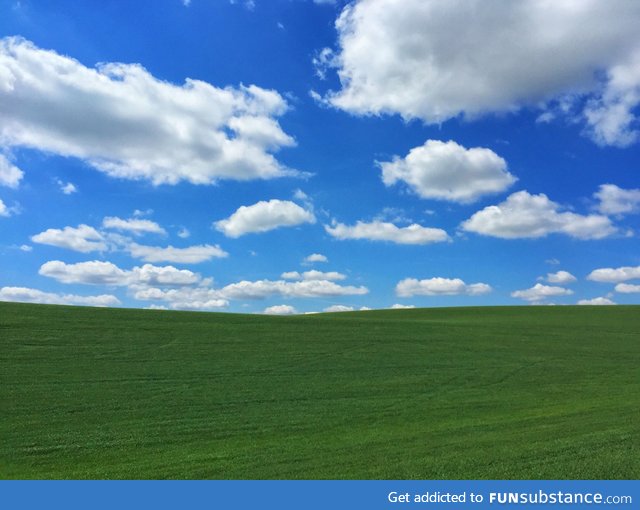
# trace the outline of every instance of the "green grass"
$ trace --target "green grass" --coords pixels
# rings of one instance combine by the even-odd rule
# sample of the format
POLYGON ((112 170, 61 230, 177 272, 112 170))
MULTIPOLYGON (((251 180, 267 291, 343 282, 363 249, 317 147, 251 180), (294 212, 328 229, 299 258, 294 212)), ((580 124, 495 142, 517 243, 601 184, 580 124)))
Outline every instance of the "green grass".
POLYGON ((640 306, 592 307, 517 307, 395 310, 289 317, 86 308, 0 303, 0 478, 18 478, 372 479, 640 479, 640 306))

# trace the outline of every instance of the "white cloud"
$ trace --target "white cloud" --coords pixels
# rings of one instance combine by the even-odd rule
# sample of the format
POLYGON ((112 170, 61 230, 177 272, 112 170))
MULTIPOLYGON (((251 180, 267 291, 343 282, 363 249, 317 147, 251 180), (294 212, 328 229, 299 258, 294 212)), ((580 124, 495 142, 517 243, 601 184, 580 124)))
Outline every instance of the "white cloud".
POLYGON ((162 289, 154 287, 137 289, 134 295, 135 299, 143 301, 162 301, 167 303, 171 309, 180 310, 212 310, 222 308, 228 306, 228 301, 220 296, 218 291, 204 287, 185 287, 170 289, 162 289))
POLYGON ((152 233, 166 235, 166 230, 156 223, 150 220, 133 218, 135 219, 122 219, 118 217, 105 217, 102 224, 103 228, 111 229, 130 232, 135 235, 140 235, 146 233, 152 233))
POLYGON ((324 309, 323 312, 333 313, 334 312, 344 312, 355 311, 354 307, 342 305, 333 305, 324 309))
POLYGON ((604 297, 595 297, 597 298, 579 300, 577 304, 580 305, 615 305, 616 303, 609 299, 604 297))
POLYGON ((415 305, 407 305, 396 303, 391 306, 390 309, 414 309, 415 307, 415 305))
POLYGON ((58 184, 60 190, 63 194, 68 195, 75 193, 78 191, 76 186, 73 183, 69 182, 66 183, 60 180, 61 179, 56 179, 56 183, 58 184))
POLYGON ((72 58, 38 48, 30 42, 11 36, 0 40, 0 139, 4 147, 30 147, 49 153, 79 158, 93 167, 114 177, 150 181, 155 184, 175 184, 181 181, 207 185, 222 179, 246 180, 265 179, 295 174, 276 160, 272 153, 282 147, 294 145, 294 140, 282 130, 276 119, 287 110, 287 103, 277 92, 252 85, 220 88, 199 80, 188 79, 181 86, 157 79, 141 66, 134 64, 106 63, 90 69, 72 58))
POLYGON ((412 278, 406 278, 398 283, 395 290, 397 295, 401 297, 410 297, 418 295, 434 296, 443 295, 479 295, 488 293, 492 291, 491 287, 484 283, 476 283, 467 285, 464 281, 458 278, 453 279, 438 277, 420 280, 412 278))
POLYGON ((5 186, 12 188, 17 188, 24 174, 22 170, 21 170, 10 162, 7 157, 0 153, 0 185, 5 186))
POLYGON ((561 284, 566 284, 571 283, 577 281, 577 278, 569 272, 561 270, 555 273, 548 273, 546 277, 546 281, 550 283, 561 284))
POLYGON ((315 270, 311 270, 302 273, 295 271, 288 272, 282 273, 281 278, 287 280, 302 280, 306 281, 315 280, 324 280, 335 281, 342 280, 346 279, 346 275, 338 272, 333 271, 329 272, 324 272, 315 270))
POLYGON ((328 261, 328 259, 325 255, 317 253, 314 253, 304 258, 303 263, 329 262, 328 261))
POLYGON ((362 239, 376 241, 387 241, 399 244, 417 244, 422 245, 430 243, 449 241, 449 235, 442 229, 424 227, 415 223, 405 227, 398 227, 391 223, 376 221, 369 223, 358 221, 355 225, 351 226, 336 222, 333 226, 325 225, 325 230, 332 236, 338 239, 344 240, 349 239, 362 239))
POLYGON ((402 180, 422 198, 467 203, 475 201, 483 195, 502 192, 515 182, 516 178, 508 172, 506 161, 490 149, 478 147, 467 149, 453 141, 444 142, 436 140, 427 140, 424 145, 412 149, 404 159, 397 156, 390 162, 377 162, 382 170, 382 178, 385 185, 390 186, 402 180))
POLYGON ((31 237, 31 240, 36 243, 49 245, 64 248, 83 253, 88 253, 94 251, 104 251, 108 248, 104 236, 92 227, 82 224, 76 228, 67 226, 61 230, 52 228, 31 237))
POLYGON ((548 286, 539 283, 528 289, 515 291, 511 293, 511 297, 519 298, 531 302, 538 302, 550 297, 564 296, 573 294, 572 290, 556 286, 548 286))
POLYGON ((242 206, 228 218, 214 223, 215 228, 223 233, 228 237, 236 238, 249 233, 255 233, 266 232, 281 227, 294 226, 306 223, 315 223, 316 219, 312 213, 292 202, 274 199, 269 201, 262 201, 249 206, 242 206))
POLYGON ((579 239, 600 239, 613 234, 616 230, 607 216, 595 215, 581 215, 571 212, 561 212, 561 206, 550 200, 545 194, 532 195, 525 191, 519 191, 511 195, 503 202, 497 205, 486 207, 461 224, 463 230, 484 235, 508 239, 544 237, 553 233, 561 233, 579 239))
POLYGON ((231 284, 220 289, 220 295, 227 299, 260 299, 276 295, 287 297, 299 297, 303 298, 324 297, 329 297, 349 295, 362 295, 368 293, 368 289, 362 286, 358 287, 352 286, 342 286, 330 281, 324 280, 314 280, 290 282, 282 280, 270 281, 272 280, 261 280, 257 281, 243 281, 231 284))
POLYGON ((29 245, 24 244, 19 247, 19 249, 22 251, 27 252, 31 252, 33 249, 33 247, 29 245))
POLYGON ((69 294, 59 294, 46 292, 36 289, 21 287, 4 287, 0 289, 0 301, 23 302, 29 303, 50 304, 80 305, 105 307, 108 306, 116 306, 121 303, 114 295, 81 296, 69 294))
POLYGON ((210 260, 214 258, 223 258, 228 256, 228 253, 223 250, 217 245, 198 245, 185 248, 177 248, 170 245, 166 247, 161 247, 141 245, 134 243, 130 243, 127 248, 132 257, 144 260, 146 262, 165 262, 189 264, 195 264, 210 260))
POLYGON ((640 212, 640 189, 624 189, 612 184, 600 185, 599 191, 593 195, 600 201, 597 208, 600 213, 607 215, 620 215, 640 212))
POLYGON ((400 9, 395 0, 358 0, 347 5, 336 22, 338 33, 338 48, 333 58, 341 83, 341 90, 327 94, 325 101, 354 114, 369 115, 398 113, 406 119, 418 118, 428 123, 439 123, 462 114, 469 118, 490 112, 514 111, 526 105, 537 105, 552 99, 561 102, 569 95, 590 97, 584 114, 593 138, 600 143, 626 145, 638 137, 630 125, 635 119, 631 110, 639 103, 640 68, 637 64, 640 41, 637 36, 637 28, 640 24, 640 4, 624 0, 577 2, 570 0, 547 2, 532 0, 487 3, 479 0, 441 2, 437 0, 404 0, 400 9))
POLYGON ((626 147, 636 142, 640 133, 636 128, 638 119, 633 113, 640 103, 640 48, 636 47, 636 51, 628 59, 613 66, 607 72, 607 80, 601 95, 589 101, 584 111, 587 123, 587 132, 598 145, 605 146, 610 145, 620 147, 626 147))
POLYGON ((9 217, 11 214, 9 209, 0 198, 0 216, 9 217))
POLYGON ((182 227, 177 234, 179 238, 185 239, 190 237, 190 231, 186 228, 182 227))
POLYGON ((616 283, 634 279, 640 279, 640 266, 631 267, 627 266, 626 267, 612 268, 602 268, 592 271, 587 277, 588 280, 608 283, 616 283))
POLYGON ((640 285, 622 283, 618 283, 615 287, 615 291, 619 293, 640 293, 640 285))
POLYGON ((188 270, 180 270, 172 266, 157 267, 147 263, 141 267, 136 266, 131 270, 124 270, 110 262, 96 260, 72 264, 67 264, 61 261, 50 261, 43 264, 38 273, 66 284, 79 284, 121 286, 141 285, 146 286, 175 286, 192 285, 201 281, 201 276, 188 270))
POLYGON ((292 315, 298 313, 296 309, 292 306, 288 305, 276 305, 265 308, 263 312, 264 314, 273 315, 292 315))

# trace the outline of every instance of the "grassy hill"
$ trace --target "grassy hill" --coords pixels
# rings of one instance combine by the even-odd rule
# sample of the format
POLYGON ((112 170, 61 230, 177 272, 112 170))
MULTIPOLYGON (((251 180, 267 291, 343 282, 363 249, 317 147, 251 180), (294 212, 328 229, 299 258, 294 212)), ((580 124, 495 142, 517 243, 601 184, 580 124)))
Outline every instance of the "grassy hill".
POLYGON ((640 306, 592 307, 518 307, 394 310, 289 317, 87 308, 0 303, 0 476, 4 478, 177 478, 484 479, 640 478, 640 306))

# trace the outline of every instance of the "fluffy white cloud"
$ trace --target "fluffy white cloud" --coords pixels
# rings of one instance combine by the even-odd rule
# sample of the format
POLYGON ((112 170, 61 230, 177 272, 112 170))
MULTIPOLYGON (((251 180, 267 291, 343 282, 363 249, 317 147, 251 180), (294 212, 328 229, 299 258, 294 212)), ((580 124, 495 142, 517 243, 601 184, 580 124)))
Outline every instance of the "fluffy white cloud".
POLYGON ((71 58, 38 48, 28 41, 13 37, 0 39, 0 142, 6 147, 27 147, 65 156, 80 158, 95 168, 115 177, 150 181, 155 184, 174 184, 183 180, 198 184, 208 184, 221 179, 267 179, 295 173, 278 162, 271 153, 282 147, 294 145, 293 139, 283 132, 276 119, 286 111, 287 103, 277 92, 252 85, 248 86, 218 88, 203 81, 188 79, 180 86, 157 79, 140 65, 109 63, 90 68, 71 58))
POLYGON ((29 303, 52 304, 80 305, 106 307, 107 306, 116 306, 121 303, 114 295, 81 296, 69 294, 59 294, 46 292, 36 289, 21 287, 4 287, 0 289, 0 301, 23 302, 29 303))
POLYGON ((410 297, 418 295, 434 296, 441 295, 459 295, 463 294, 470 295, 479 295, 488 293, 492 291, 491 287, 484 283, 476 283, 467 285, 464 281, 458 278, 452 279, 437 277, 433 277, 435 278, 419 280, 412 278, 408 278, 400 281, 396 286, 396 294, 401 297, 410 297))
POLYGON ((598 145, 604 146, 609 145, 621 147, 629 146, 638 140, 640 133, 636 128, 638 119, 633 112, 640 103, 640 48, 636 45, 636 51, 627 59, 611 67, 607 72, 607 80, 601 95, 589 101, 584 111, 587 123, 587 132, 598 145))
POLYGON ((597 298, 579 300, 577 304, 580 305, 615 305, 616 303, 609 299, 604 297, 595 297, 597 298))
POLYGON ((134 218, 130 219, 122 219, 118 217, 105 217, 102 224, 103 228, 111 229, 130 232, 135 235, 140 235, 146 233, 152 233, 166 235, 166 230, 156 223, 150 220, 134 218))
POLYGON ((322 280, 337 281, 346 279, 346 275, 335 271, 325 272, 315 270, 312 270, 301 273, 296 271, 282 273, 281 278, 288 280, 303 280, 307 281, 314 280, 322 280))
POLYGON ((328 261, 328 259, 325 255, 317 253, 314 253, 304 258, 303 263, 329 262, 328 261))
POLYGON ((511 293, 511 297, 519 298, 531 302, 538 302, 550 297, 564 296, 573 294, 572 290, 556 286, 548 286, 539 283, 528 289, 515 291, 511 293))
POLYGON ((640 293, 640 285, 633 284, 619 283, 615 286, 615 291, 619 293, 640 293))
POLYGON ((612 283, 616 283, 634 279, 640 279, 640 266, 631 267, 626 265, 626 267, 612 268, 602 268, 592 271, 587 277, 588 280, 600 282, 612 283))
POLYGON ((167 262, 189 264, 195 264, 210 260, 214 258, 223 258, 228 256, 228 253, 223 250, 217 245, 198 245, 185 248, 177 248, 170 245, 166 247, 161 247, 141 245, 136 243, 132 243, 126 246, 132 257, 144 260, 146 262, 167 262))
POLYGON ((72 264, 67 264, 61 261, 50 261, 43 264, 38 274, 55 279, 63 283, 117 286, 130 286, 134 285, 155 286, 175 286, 192 285, 201 281, 201 277, 197 274, 187 270, 180 270, 172 266, 157 267, 147 263, 141 267, 135 267, 131 270, 124 270, 110 262, 96 260, 72 264))
POLYGON ((640 189, 624 189, 612 184, 600 185, 599 191, 593 195, 599 200, 598 209, 599 212, 606 215, 620 215, 640 212, 640 189))
POLYGON ((391 223, 376 221, 369 223, 358 221, 355 225, 351 226, 336 222, 333 226, 325 225, 325 230, 332 236, 338 239, 344 240, 349 239, 362 239, 376 241, 387 241, 399 244, 424 244, 447 241, 449 238, 448 234, 442 229, 424 227, 417 224, 413 224, 406 227, 398 227, 391 223))
POLYGON ((391 161, 378 163, 382 171, 382 178, 385 185, 390 186, 402 180, 422 198, 444 200, 463 203, 473 202, 484 195, 503 191, 515 182, 516 178, 507 171, 506 161, 490 149, 478 147, 467 149, 453 141, 444 142, 436 140, 427 140, 424 145, 412 149, 404 159, 397 156, 391 161))
POLYGON ((2 216, 7 217, 11 215, 10 212, 9 208, 5 205, 3 201, 0 198, 0 216, 2 216))
POLYGON ((290 282, 282 280, 260 280, 258 281, 243 281, 231 284, 224 287, 219 291, 221 296, 227 299, 260 299, 276 295, 293 298, 296 297, 304 298, 323 297, 329 297, 349 295, 362 295, 368 293, 368 289, 362 286, 358 287, 352 286, 342 286, 330 281, 324 280, 314 280, 290 282))
POLYGON ((327 94, 325 101, 352 113, 363 115, 398 113, 406 119, 419 118, 428 123, 439 123, 462 114, 471 117, 490 112, 514 111, 523 106, 574 95, 591 97, 584 113, 593 137, 602 144, 626 145, 638 135, 629 126, 635 119, 631 111, 639 102, 640 67, 637 63, 640 41, 637 36, 637 28, 640 24, 640 4, 624 0, 576 2, 572 0, 545 2, 530 0, 511 2, 404 0, 400 9, 395 0, 360 0, 348 4, 336 22, 338 33, 338 49, 329 61, 338 68, 341 90, 327 94))
POLYGON ((327 313, 338 312, 344 312, 355 311, 354 307, 343 305, 333 305, 324 309, 323 312, 329 312, 327 313))
POLYGON ((577 281, 577 278, 569 272, 561 270, 555 273, 548 273, 546 277, 546 281, 550 283, 561 284, 566 284, 571 283, 577 281))
POLYGON ((249 233, 266 232, 281 227, 294 226, 306 223, 315 223, 316 220, 314 214, 291 201, 273 199, 269 201, 262 201, 249 206, 242 206, 228 218, 214 223, 215 228, 229 237, 236 238, 249 233))
POLYGON ((460 225, 464 230, 490 236, 508 239, 523 238, 537 238, 546 236, 553 233, 561 233, 579 239, 600 239, 611 235, 617 231, 608 217, 600 215, 581 215, 571 212, 562 212, 560 205, 550 200, 545 194, 532 195, 525 191, 519 191, 509 196, 507 200, 497 205, 485 207, 460 225))
POLYGON ((415 305, 407 305, 396 303, 391 306, 390 309, 414 309, 415 307, 415 305))
POLYGON ((77 188, 73 183, 69 182, 66 182, 66 183, 59 179, 56 179, 55 183, 56 182, 60 190, 63 194, 68 195, 75 193, 79 190, 77 188))
POLYGON ((228 306, 228 301, 220 296, 217 290, 204 287, 185 287, 170 289, 162 289, 154 287, 137 289, 134 295, 135 299, 143 301, 159 301, 166 302, 171 309, 180 310, 212 310, 222 308, 228 306))
POLYGON ((31 237, 31 240, 36 243, 50 245, 84 253, 88 253, 94 251, 105 251, 108 247, 106 242, 104 236, 92 227, 82 224, 76 228, 67 226, 61 230, 52 228, 31 237))
POLYGON ((12 188, 17 188, 24 174, 21 170, 10 162, 7 157, 0 153, 0 185, 5 186, 12 188))
POLYGON ((296 309, 290 305, 273 305, 275 306, 267 307, 263 312, 264 314, 273 315, 292 315, 298 313, 296 309))

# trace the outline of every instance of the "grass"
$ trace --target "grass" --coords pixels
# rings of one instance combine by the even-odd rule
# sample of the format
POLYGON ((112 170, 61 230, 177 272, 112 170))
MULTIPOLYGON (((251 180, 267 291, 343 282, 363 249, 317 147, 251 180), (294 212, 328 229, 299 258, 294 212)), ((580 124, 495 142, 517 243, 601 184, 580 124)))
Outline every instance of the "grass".
POLYGON ((47 478, 337 479, 640 479, 640 306, 592 307, 522 307, 394 310, 288 317, 88 308, 0 303, 0 478, 47 478))

